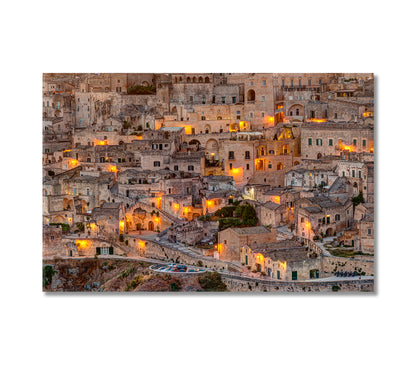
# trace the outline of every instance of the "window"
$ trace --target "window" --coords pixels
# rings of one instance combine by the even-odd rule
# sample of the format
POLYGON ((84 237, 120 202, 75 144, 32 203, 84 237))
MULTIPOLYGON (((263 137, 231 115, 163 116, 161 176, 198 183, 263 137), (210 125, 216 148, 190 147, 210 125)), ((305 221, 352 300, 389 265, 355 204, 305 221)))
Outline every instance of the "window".
POLYGON ((229 169, 232 170, 233 168, 233 166, 231 162, 229 165, 229 169))
POLYGON ((160 162, 158 161, 154 161, 154 167, 160 167, 160 162))
POLYGON ((188 165, 188 171, 194 171, 194 166, 192 165, 188 165))
POLYGON ((308 85, 311 86, 312 82, 310 78, 308 81, 308 85))
POLYGON ((228 157, 230 160, 234 160, 234 151, 229 151, 229 153, 228 157))
POLYGON ((345 171, 343 171, 342 174, 343 177, 345 177, 345 171))
POLYGON ((193 102, 193 96, 190 96, 190 102, 193 102))
POLYGON ((250 112, 250 118, 253 118, 253 112, 250 112))
POLYGON ((329 146, 333 146, 333 139, 329 139, 329 146))
POLYGON ((363 139, 362 143, 363 147, 366 147, 366 139, 363 139))
POLYGON ((372 230, 371 229, 367 229, 367 235, 370 236, 372 235, 372 230))
POLYGON ((206 117, 205 116, 201 116, 201 120, 206 120, 206 117))
POLYGON ((262 100, 264 103, 265 99, 265 96, 262 96, 262 100))
POLYGON ((311 146, 312 146, 312 138, 308 138, 308 145, 311 146))
POLYGON ((212 98, 212 103, 215 103, 215 95, 213 95, 212 98))
POLYGON ((358 173, 358 177, 361 178, 361 170, 359 170, 358 173))
POLYGON ((275 153, 274 150, 269 150, 269 154, 272 155, 276 154, 275 153))
POLYGON ((250 151, 245 151, 245 159, 250 159, 250 151))
POLYGON ((262 82, 262 86, 266 86, 266 80, 263 80, 262 82))
POLYGON ((174 165, 174 171, 178 171, 179 169, 178 165, 174 165))
POLYGON ((357 139, 353 139, 353 145, 356 146, 357 144, 357 139))
POLYGON ((225 97, 222 97, 222 103, 225 103, 226 99, 225 97))
POLYGON ((232 97, 232 103, 236 103, 236 97, 232 97))
POLYGON ((292 271, 292 280, 297 280, 297 271, 292 271))
POLYGON ((248 164, 246 164, 246 170, 249 170, 250 169, 250 165, 248 164))
POLYGON ((305 222, 304 221, 304 217, 301 217, 301 223, 305 222))
POLYGON ((321 146, 322 146, 322 139, 316 139, 316 145, 321 146))
POLYGON ((277 279, 281 279, 280 276, 280 272, 278 269, 277 274, 277 279))
POLYGON ((335 113, 334 116, 335 119, 337 119, 337 113, 335 113))
POLYGON ((270 170, 272 168, 272 164, 269 160, 268 167, 270 170))
POLYGON ((264 112, 262 112, 261 115, 262 118, 264 118, 264 112))
POLYGON ((340 221, 340 216, 341 215, 337 214, 335 216, 335 221, 340 221))

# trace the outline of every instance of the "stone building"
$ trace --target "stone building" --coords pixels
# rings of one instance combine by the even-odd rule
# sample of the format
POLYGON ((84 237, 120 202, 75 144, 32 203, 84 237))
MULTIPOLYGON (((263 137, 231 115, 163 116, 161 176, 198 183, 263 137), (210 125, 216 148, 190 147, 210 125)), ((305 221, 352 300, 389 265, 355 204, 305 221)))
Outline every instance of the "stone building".
POLYGON ((320 255, 316 248, 311 248, 293 239, 285 240, 264 243, 246 244, 241 247, 240 254, 240 261, 254 271, 263 273, 268 276, 275 279, 287 281, 294 280, 303 280, 319 278, 323 272, 320 255))
POLYGON ((263 226, 257 226, 253 227, 244 227, 240 228, 232 227, 218 233, 218 253, 217 255, 219 259, 229 261, 238 261, 240 257, 240 248, 246 244, 250 245, 256 243, 262 243, 271 242, 276 240, 276 232, 263 226))
POLYGON ((321 123, 306 123, 302 126, 301 139, 301 149, 302 159, 319 159, 327 155, 339 155, 344 150, 348 150, 359 153, 368 152, 366 153, 374 152, 374 129, 372 125, 355 122, 325 122, 321 123))
POLYGON ((316 196, 318 197, 304 198, 296 202, 295 209, 295 227, 297 236, 311 240, 316 236, 332 236, 353 225, 353 204, 349 199, 343 202, 334 200, 323 196, 316 196))

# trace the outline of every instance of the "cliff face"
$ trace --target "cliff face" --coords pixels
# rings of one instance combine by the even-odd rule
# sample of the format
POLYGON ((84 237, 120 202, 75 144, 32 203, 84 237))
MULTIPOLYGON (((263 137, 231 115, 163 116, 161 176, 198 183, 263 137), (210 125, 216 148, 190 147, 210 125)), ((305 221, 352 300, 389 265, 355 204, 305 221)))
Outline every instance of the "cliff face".
POLYGON ((196 276, 167 275, 155 273, 148 269, 150 264, 142 262, 125 259, 98 259, 87 258, 83 259, 60 259, 44 261, 43 266, 43 292, 126 292, 130 291, 139 292, 181 292, 202 291, 196 276))

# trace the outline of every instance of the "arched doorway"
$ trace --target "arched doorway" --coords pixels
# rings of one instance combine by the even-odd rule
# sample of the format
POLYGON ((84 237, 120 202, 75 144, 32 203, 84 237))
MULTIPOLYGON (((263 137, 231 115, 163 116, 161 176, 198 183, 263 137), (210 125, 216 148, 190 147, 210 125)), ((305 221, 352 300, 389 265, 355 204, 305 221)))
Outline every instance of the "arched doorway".
POLYGON ((210 81, 209 77, 206 77, 205 79, 205 83, 210 83, 210 81))
POLYGON ((326 236, 333 236, 333 229, 332 228, 328 228, 326 231, 326 236))
POLYGON ((150 231, 154 231, 154 225, 153 221, 149 221, 148 224, 148 230, 150 231))
POLYGON ((321 159, 322 158, 322 154, 320 153, 318 153, 316 157, 317 159, 321 159))

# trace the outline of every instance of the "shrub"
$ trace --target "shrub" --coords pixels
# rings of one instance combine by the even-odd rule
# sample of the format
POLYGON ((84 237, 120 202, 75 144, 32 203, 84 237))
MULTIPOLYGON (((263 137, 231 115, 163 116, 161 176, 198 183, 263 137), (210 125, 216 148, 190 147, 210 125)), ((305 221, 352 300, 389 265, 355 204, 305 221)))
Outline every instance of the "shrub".
POLYGON ((56 272, 52 267, 51 265, 46 265, 43 269, 43 285, 44 287, 52 283, 52 277, 56 272))
POLYGON ((179 291, 181 289, 181 285, 179 280, 177 280, 171 283, 170 284, 170 291, 175 292, 179 291))
POLYGON ((139 85, 136 85, 128 87, 127 92, 130 95, 144 95, 155 94, 156 92, 156 87, 152 86, 145 86, 139 85))
POLYGON ((219 273, 215 272, 209 272, 202 276, 198 277, 198 281, 202 288, 206 291, 212 292, 213 291, 218 292, 222 292, 227 290, 227 288, 226 284, 222 282, 221 276, 219 273))

